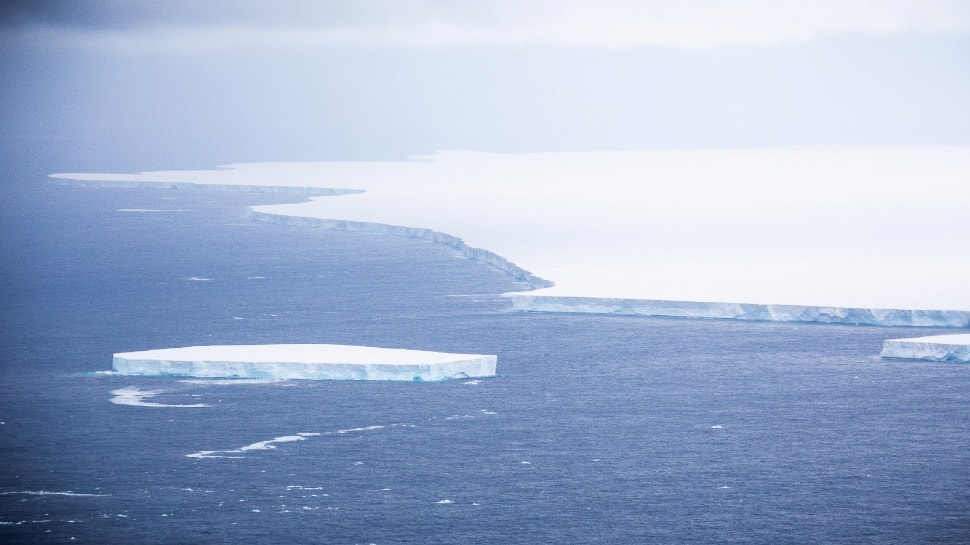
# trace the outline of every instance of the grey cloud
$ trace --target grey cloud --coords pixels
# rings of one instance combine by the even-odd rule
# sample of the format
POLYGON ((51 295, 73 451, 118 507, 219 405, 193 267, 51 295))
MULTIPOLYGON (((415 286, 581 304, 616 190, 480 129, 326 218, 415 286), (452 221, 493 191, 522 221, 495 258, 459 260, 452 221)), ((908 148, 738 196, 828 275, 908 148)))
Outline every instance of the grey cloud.
POLYGON ((317 49, 331 47, 430 47, 526 45, 621 48, 643 46, 706 48, 737 45, 771 46, 812 40, 822 35, 846 33, 885 34, 937 34, 970 33, 970 4, 956 0, 877 2, 865 0, 817 0, 813 2, 774 0, 703 1, 687 3, 655 0, 603 0, 596 2, 573 0, 520 2, 505 0, 480 1, 388 0, 309 2, 298 1, 270 2, 248 0, 199 2, 183 0, 164 2, 73 2, 62 0, 42 3, 16 1, 3 7, 6 26, 40 28, 34 35, 25 30, 19 38, 70 47, 80 47, 133 53, 178 53, 245 48, 317 49))

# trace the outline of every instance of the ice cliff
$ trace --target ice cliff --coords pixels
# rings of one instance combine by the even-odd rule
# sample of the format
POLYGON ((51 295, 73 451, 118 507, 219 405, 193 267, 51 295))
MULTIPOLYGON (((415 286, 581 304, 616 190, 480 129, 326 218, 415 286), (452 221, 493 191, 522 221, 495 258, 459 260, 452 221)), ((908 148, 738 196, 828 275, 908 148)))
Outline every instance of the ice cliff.
POLYGON ((113 370, 121 375, 194 377, 207 378, 258 378, 327 380, 438 381, 442 380, 494 376, 497 360, 495 355, 462 354, 330 344, 278 344, 274 345, 219 345, 172 348, 113 354, 113 370))
POLYGON ((525 293, 508 294, 515 311, 533 312, 600 314, 746 320, 753 321, 804 322, 861 325, 894 326, 952 327, 962 328, 970 327, 970 311, 853 308, 793 305, 759 304, 607 298, 543 296, 525 293))
POLYGON ((484 249, 469 246, 461 238, 430 229, 369 222, 362 222, 275 214, 253 210, 250 216, 259 221, 286 225, 305 226, 335 230, 388 235, 425 240, 450 247, 459 251, 467 258, 487 265, 507 273, 518 281, 526 283, 530 289, 552 287, 553 283, 537 276, 497 254, 484 249))
POLYGON ((166 189, 213 190, 258 193, 294 193, 309 196, 332 196, 364 193, 364 190, 357 189, 288 185, 246 184, 211 183, 188 181, 183 179, 150 173, 130 174, 58 173, 48 175, 48 182, 54 185, 95 188, 134 189, 166 189))
POLYGON ((805 147, 739 150, 659 150, 607 152, 498 154, 469 151, 445 151, 400 161, 351 161, 235 164, 211 170, 142 172, 137 174, 77 173, 51 175, 57 183, 122 187, 215 187, 251 191, 299 191, 312 197, 303 202, 253 207, 253 216, 261 221, 416 238, 450 246, 469 258, 504 271, 536 291, 512 296, 515 311, 593 313, 902 326, 970 327, 970 291, 964 288, 970 272, 970 254, 954 250, 965 246, 965 205, 970 197, 970 147, 914 147, 805 147), (934 221, 905 221, 901 218, 930 218, 934 221))

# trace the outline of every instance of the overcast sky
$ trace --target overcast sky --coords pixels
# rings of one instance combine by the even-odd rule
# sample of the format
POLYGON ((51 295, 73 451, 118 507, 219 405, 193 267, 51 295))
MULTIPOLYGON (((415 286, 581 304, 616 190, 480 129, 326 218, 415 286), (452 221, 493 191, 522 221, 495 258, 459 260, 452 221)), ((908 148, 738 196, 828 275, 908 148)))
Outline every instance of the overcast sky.
POLYGON ((0 104, 4 113, 0 138, 78 141, 82 148, 144 162, 146 168, 202 166, 238 161, 393 158, 440 149, 524 151, 847 144, 970 144, 970 1, 809 1, 509 1, 207 2, 185 1, 149 2, 104 1, 17 2, 0 3, 0 104))

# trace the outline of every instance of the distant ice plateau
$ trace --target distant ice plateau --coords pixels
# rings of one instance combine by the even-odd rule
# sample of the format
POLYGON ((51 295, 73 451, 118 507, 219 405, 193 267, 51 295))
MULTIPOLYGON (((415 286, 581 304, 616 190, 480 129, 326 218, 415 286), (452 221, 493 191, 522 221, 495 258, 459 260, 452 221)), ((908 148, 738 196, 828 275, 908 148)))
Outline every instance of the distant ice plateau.
POLYGON ((885 340, 880 356, 884 358, 911 359, 935 361, 970 363, 970 334, 955 334, 902 339, 885 340))
POLYGON ((208 378, 338 380, 428 381, 495 376, 497 360, 495 355, 462 354, 331 344, 274 344, 270 345, 215 345, 160 349, 114 354, 112 367, 115 372, 124 375, 160 377, 165 376, 208 378))
POLYGON ((904 326, 970 327, 970 291, 964 288, 970 273, 970 252, 966 252, 965 210, 970 198, 970 147, 795 147, 745 150, 694 150, 505 154, 464 151, 446 151, 402 161, 235 164, 212 170, 148 172, 137 174, 53 174, 55 182, 118 187, 215 187, 264 191, 303 189, 307 202, 253 207, 253 216, 259 220, 424 239, 456 248, 468 257, 509 273, 531 291, 509 294, 516 311, 593 313, 904 326))

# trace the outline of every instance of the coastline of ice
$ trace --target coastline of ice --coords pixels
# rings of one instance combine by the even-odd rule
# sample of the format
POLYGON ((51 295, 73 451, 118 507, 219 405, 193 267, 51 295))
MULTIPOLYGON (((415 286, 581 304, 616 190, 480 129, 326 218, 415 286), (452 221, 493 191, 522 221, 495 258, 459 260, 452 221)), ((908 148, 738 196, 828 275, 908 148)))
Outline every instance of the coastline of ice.
MULTIPOLYGON (((191 181, 177 175, 169 176, 148 172, 134 174, 112 173, 54 173, 47 176, 50 184, 78 187, 127 189, 177 189, 238 191, 256 193, 299 193, 308 196, 332 196, 362 193, 365 190, 328 187, 317 187, 313 185, 278 185, 271 179, 264 179, 256 183, 224 183, 209 181, 191 181)), ((137 212, 154 212, 191 211, 189 210, 162 210, 124 209, 118 211, 137 212)))
POLYGON ((933 361, 970 363, 970 334, 958 334, 956 335, 944 335, 913 338, 885 340, 879 357, 895 359, 911 359, 933 361))
POLYGON ((970 202, 970 185, 963 179, 970 170, 970 147, 821 147, 748 150, 705 150, 508 154, 450 151, 404 161, 234 164, 217 170, 153 172, 138 174, 55 174, 56 182, 88 185, 178 187, 182 184, 251 190, 301 187, 322 192, 302 203, 253 207, 253 217, 262 221, 418 238, 454 247, 468 257, 507 272, 535 291, 510 294, 516 311, 598 313, 883 325, 966 327, 970 324, 970 290, 961 289, 970 272, 970 255, 961 252, 965 202, 970 202))
POLYGON ((553 282, 539 277, 509 261, 496 253, 467 245, 461 238, 430 229, 366 222, 349 221, 310 217, 293 216, 264 212, 254 209, 249 215, 254 219, 264 222, 286 225, 310 227, 373 234, 379 234, 424 240, 450 247, 459 251, 467 258, 487 265, 504 272, 518 281, 526 283, 530 289, 553 287, 553 282))
MULTIPOLYGON (((161 349, 114 354, 112 368, 120 375, 210 378, 336 380, 434 381, 495 376, 497 359, 495 355, 462 354, 330 344, 276 344, 272 345, 216 345, 161 349)), ((135 391, 121 397, 130 403, 143 403, 144 394, 155 393, 135 391)))
POLYGON ((692 301, 671 301, 659 300, 544 296, 525 293, 509 294, 515 311, 530 312, 571 313, 715 319, 728 319, 750 321, 804 322, 857 325, 921 327, 944 327, 963 328, 970 327, 970 311, 882 309, 716 302, 692 301))

